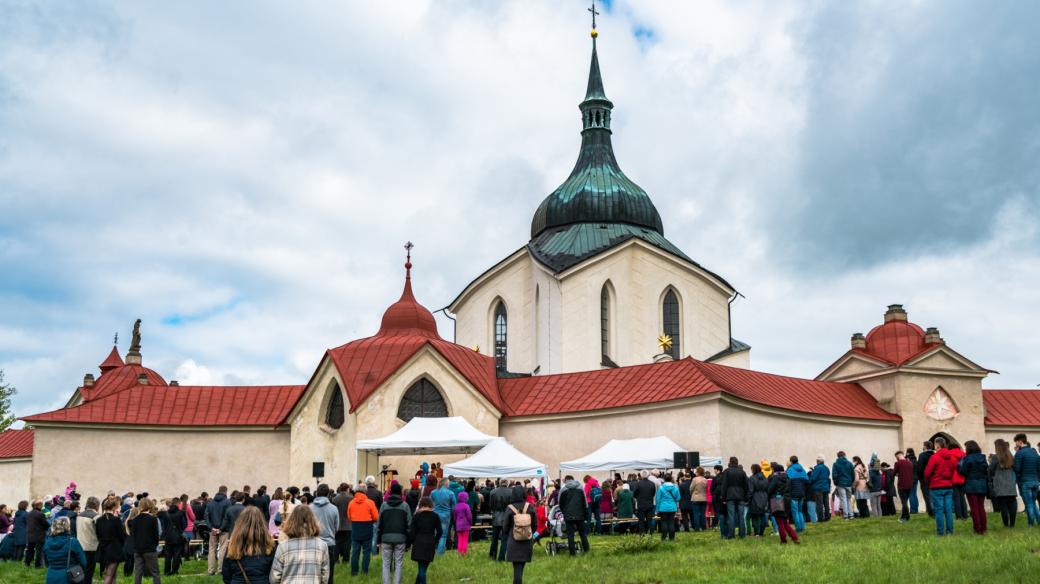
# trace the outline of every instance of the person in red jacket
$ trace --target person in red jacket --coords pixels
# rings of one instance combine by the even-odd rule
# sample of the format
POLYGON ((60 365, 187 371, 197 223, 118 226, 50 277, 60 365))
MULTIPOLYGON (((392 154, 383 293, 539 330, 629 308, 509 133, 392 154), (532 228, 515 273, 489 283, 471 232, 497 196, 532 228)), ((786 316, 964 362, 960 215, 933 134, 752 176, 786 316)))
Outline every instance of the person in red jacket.
POLYGON ((939 437, 934 440, 936 452, 929 460, 924 472, 924 476, 929 488, 935 514, 937 535, 941 536, 953 534, 953 492, 954 478, 957 473, 957 466, 963 454, 962 450, 959 457, 953 450, 948 449, 944 438, 939 437))
POLYGON ((904 452, 900 451, 895 453, 896 461, 893 471, 895 476, 896 486, 901 505, 901 516, 899 521, 902 523, 908 522, 910 518, 909 499, 910 493, 913 487, 914 473, 914 466, 912 462, 906 458, 904 452))

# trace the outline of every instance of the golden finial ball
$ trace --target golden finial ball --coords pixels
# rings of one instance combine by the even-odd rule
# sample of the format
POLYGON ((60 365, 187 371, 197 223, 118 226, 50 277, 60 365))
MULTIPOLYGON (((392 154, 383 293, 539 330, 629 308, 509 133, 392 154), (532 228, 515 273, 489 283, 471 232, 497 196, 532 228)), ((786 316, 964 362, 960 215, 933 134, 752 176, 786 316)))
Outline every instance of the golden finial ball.
POLYGON ((593 38, 597 38, 598 36, 598 32, 596 29, 592 29, 591 32, 591 37, 593 38))

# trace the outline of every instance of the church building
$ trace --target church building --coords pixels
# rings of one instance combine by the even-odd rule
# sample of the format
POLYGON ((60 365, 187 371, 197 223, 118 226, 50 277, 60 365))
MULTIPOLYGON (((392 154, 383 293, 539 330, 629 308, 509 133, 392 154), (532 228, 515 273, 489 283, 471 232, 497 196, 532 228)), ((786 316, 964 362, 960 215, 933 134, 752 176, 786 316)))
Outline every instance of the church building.
MULTIPOLYGON (((416 299, 423 288, 408 256, 401 297, 385 310, 378 332, 325 351, 310 378, 300 385, 199 387, 180 385, 146 366, 141 350, 139 323, 125 357, 114 346, 95 373, 86 374, 64 408, 23 417, 27 428, 0 433, 0 502, 57 494, 72 480, 85 493, 144 491, 164 496, 211 491, 217 486, 311 484, 313 462, 324 462, 327 481, 338 482, 364 478, 356 443, 390 434, 415 417, 460 416, 483 433, 502 436, 555 473, 561 461, 582 457, 612 439, 666 435, 687 450, 751 461, 823 454, 830 460, 838 449, 865 457, 876 450, 886 459, 939 433, 987 445, 1020 431, 1040 433, 1040 391, 981 389, 989 370, 949 346, 936 329, 914 325, 903 306, 892 304, 868 334, 854 333, 846 351, 812 380, 751 370, 750 346, 732 337, 730 310, 738 291, 720 275, 699 264, 665 237, 665 226, 649 195, 622 171, 611 147, 613 106, 604 89, 593 32, 591 66, 581 112, 581 146, 571 174, 533 212, 530 241, 477 276, 445 307, 456 321, 456 343, 440 337, 433 314, 416 299)), ((381 462, 410 475, 419 458, 383 458, 381 462)))

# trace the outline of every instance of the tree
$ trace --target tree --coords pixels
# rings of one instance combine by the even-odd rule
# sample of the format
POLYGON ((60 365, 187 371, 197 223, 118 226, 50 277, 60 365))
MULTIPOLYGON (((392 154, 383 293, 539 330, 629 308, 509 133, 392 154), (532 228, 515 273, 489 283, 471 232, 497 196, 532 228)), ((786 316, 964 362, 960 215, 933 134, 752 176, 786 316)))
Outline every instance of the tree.
POLYGON ((11 404, 13 396, 17 394, 16 388, 12 385, 4 382, 4 372, 0 369, 0 431, 4 431, 8 428, 17 420, 11 409, 11 404))

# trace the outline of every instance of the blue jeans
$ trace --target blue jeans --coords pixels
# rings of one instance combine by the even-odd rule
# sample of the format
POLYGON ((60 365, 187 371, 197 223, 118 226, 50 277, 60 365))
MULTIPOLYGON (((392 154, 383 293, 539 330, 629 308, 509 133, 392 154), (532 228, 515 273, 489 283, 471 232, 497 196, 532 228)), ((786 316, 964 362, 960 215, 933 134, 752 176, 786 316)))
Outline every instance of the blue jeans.
POLYGON ((1020 494, 1025 504, 1025 511, 1027 515, 1028 525, 1032 526, 1040 524, 1040 510, 1037 506, 1037 481, 1026 481, 1019 483, 1020 494))
POLYGON ((695 531, 706 529, 706 510, 707 506, 706 502, 693 502, 693 527, 695 531))
POLYGON ((445 554, 447 541, 451 524, 451 515, 442 515, 438 514, 442 528, 442 535, 439 541, 435 552, 439 555, 445 554))
POLYGON ((935 515, 937 534, 941 536, 953 533, 953 523, 954 519, 953 504, 953 492, 951 488, 930 489, 930 495, 935 515))
POLYGON ((420 561, 422 562, 417 562, 418 566, 418 571, 417 576, 415 580, 416 584, 427 584, 427 570, 429 566, 429 562, 420 561))
POLYGON ((716 512, 716 519, 718 524, 720 535, 724 540, 727 535, 727 526, 729 523, 727 514, 716 512))
POLYGON ((918 513, 919 509, 919 501, 917 496, 918 488, 918 481, 914 480, 910 491, 909 500, 909 511, 914 514, 918 513))
POLYGON ((750 515, 752 526, 752 533, 757 536, 762 536, 764 532, 767 521, 765 515, 759 514, 750 515))
POLYGON ((851 519, 854 515, 851 504, 851 487, 835 486, 836 495, 840 500, 842 512, 845 519, 851 519))
POLYGON ((817 506, 814 498, 807 501, 806 507, 808 516, 810 523, 818 523, 817 506))
POLYGON ((597 503, 589 503, 587 510, 586 532, 599 534, 602 533, 602 519, 600 507, 600 503, 596 502, 597 503), (592 531, 593 520, 594 518, 595 531, 592 531))
POLYGON ((730 539, 734 537, 734 531, 736 527, 737 529, 740 538, 746 538, 746 525, 744 520, 744 516, 746 511, 746 503, 735 501, 727 501, 727 525, 726 538, 730 539))
POLYGON ((371 557, 372 545, 367 541, 363 541, 353 540, 351 554, 351 572, 353 576, 359 573, 359 556, 361 557, 360 568, 362 572, 368 574, 371 557))
POLYGON ((802 532, 805 528, 804 516, 802 510, 802 505, 803 499, 791 498, 791 510, 792 518, 796 532, 802 532))

